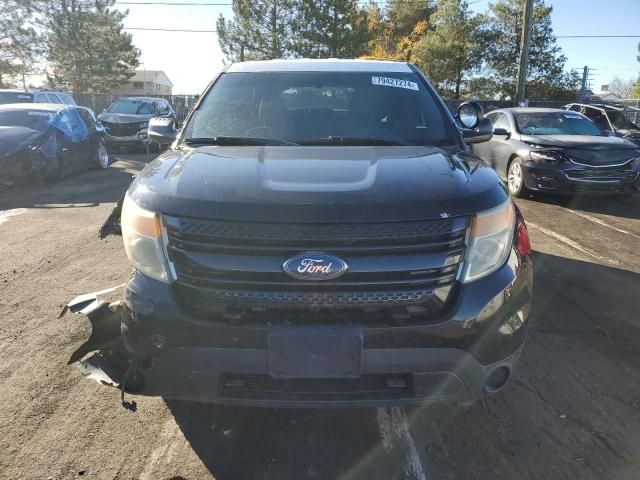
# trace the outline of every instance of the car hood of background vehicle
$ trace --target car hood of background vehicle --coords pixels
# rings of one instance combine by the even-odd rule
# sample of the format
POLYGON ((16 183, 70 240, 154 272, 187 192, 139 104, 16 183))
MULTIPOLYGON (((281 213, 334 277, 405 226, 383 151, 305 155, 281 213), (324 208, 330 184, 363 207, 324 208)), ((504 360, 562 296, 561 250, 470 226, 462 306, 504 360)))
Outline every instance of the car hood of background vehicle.
POLYGON ((640 141, 640 130, 636 129, 629 129, 625 130, 619 130, 617 131, 618 135, 619 135, 625 139, 633 142, 637 144, 638 145, 640 141))
POLYGON ((216 219, 280 222, 301 221, 331 222, 340 221, 386 221, 437 218, 465 215, 493 207, 505 201, 509 195, 493 170, 468 152, 452 155, 433 147, 344 147, 340 146, 304 147, 226 147, 216 146, 166 152, 145 168, 131 186, 129 193, 141 207, 170 215, 216 219))
POLYGON ((590 136, 568 135, 538 135, 534 136, 526 135, 521 135, 521 141, 541 147, 560 147, 575 160, 589 164, 598 165, 615 164, 640 155, 640 151, 637 145, 628 140, 613 136, 590 136))
POLYGON ((103 122, 112 123, 139 123, 147 121, 156 115, 154 114, 135 114, 113 113, 105 112, 98 115, 98 119, 103 122))
POLYGON ((609 149, 632 149, 637 148, 633 144, 628 142, 621 138, 613 136, 597 136, 575 135, 523 135, 521 137, 522 142, 543 146, 594 149, 604 150, 609 149))
POLYGON ((43 132, 25 127, 17 126, 0 126, 0 157, 12 154, 29 146, 43 134, 43 132))

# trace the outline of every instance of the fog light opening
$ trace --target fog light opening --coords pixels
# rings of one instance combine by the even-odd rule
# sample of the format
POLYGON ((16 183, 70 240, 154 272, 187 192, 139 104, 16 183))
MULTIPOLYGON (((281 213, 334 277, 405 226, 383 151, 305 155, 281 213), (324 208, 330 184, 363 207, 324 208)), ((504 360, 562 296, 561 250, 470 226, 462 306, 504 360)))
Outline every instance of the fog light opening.
POLYGON ((152 344, 158 349, 160 349, 164 347, 166 343, 166 339, 165 338, 162 334, 157 333, 152 335, 151 340, 152 344))
POLYGON ((507 366, 501 366, 494 369, 489 376, 486 382, 486 386, 485 387, 488 392, 492 393, 497 391, 504 387, 510 377, 511 371, 507 366))

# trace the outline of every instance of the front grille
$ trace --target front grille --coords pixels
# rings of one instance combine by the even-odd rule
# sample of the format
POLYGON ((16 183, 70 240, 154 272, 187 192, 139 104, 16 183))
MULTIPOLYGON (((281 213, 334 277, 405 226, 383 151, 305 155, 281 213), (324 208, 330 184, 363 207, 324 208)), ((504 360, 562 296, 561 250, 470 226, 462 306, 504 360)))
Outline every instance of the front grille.
POLYGON ((567 177, 573 180, 581 180, 597 182, 614 182, 627 180, 631 181, 639 174, 631 168, 630 163, 622 167, 612 168, 593 168, 577 170, 566 170, 567 177))
POLYGON ((136 123, 125 123, 121 124, 117 123, 101 122, 105 129, 108 135, 113 136, 119 137, 132 136, 137 134, 141 130, 140 126, 140 122, 136 123))
POLYGON ((627 149, 585 149, 569 148, 564 150, 575 163, 597 167, 609 165, 620 165, 630 161, 638 155, 636 150, 625 148, 627 149))
POLYGON ((443 293, 449 294, 464 252, 464 243, 468 222, 468 218, 454 218, 409 222, 364 223, 255 223, 203 220, 173 217, 163 217, 168 236, 168 254, 177 274, 175 293, 183 309, 200 317, 229 306, 244 308, 347 308, 392 307, 428 304, 435 308, 432 300, 437 297, 437 309, 442 309, 443 293), (308 281, 292 278, 282 270, 283 263, 290 257, 306 251, 318 251, 338 256, 346 261, 350 268, 343 276, 327 281, 308 281))

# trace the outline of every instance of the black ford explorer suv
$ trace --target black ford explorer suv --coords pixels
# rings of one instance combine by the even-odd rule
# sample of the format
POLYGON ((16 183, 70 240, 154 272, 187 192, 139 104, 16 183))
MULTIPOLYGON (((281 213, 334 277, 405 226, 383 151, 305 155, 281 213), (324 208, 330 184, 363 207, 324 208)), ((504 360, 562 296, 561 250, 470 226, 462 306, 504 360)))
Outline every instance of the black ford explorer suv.
POLYGON ((509 378, 524 341, 532 295, 531 250, 524 221, 495 172, 471 153, 465 143, 488 140, 492 129, 476 103, 462 104, 455 120, 424 77, 412 64, 361 60, 294 60, 240 63, 229 66, 210 85, 178 133, 169 119, 153 119, 148 130, 151 140, 173 146, 144 169, 130 187, 124 200, 121 221, 125 250, 136 271, 126 289, 122 332, 128 349, 138 360, 147 389, 165 397, 250 405, 293 406, 331 406, 400 404, 439 400, 469 402, 502 388, 509 378))

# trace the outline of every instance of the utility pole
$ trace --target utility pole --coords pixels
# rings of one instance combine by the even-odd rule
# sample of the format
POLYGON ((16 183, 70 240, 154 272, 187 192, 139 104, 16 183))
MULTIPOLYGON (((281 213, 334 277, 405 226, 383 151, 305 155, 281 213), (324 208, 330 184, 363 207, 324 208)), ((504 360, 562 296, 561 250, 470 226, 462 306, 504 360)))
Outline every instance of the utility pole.
POLYGON ((516 104, 519 105, 524 104, 525 100, 525 92, 527 72, 529 53, 531 30, 532 26, 533 8, 533 0, 525 0, 525 6, 524 19, 520 47, 520 61, 518 71, 516 98, 516 104))
POLYGON ((588 66, 584 66, 582 79, 581 84, 580 97, 580 101, 581 103, 585 103, 586 97, 587 84, 589 71, 589 67, 588 66))

